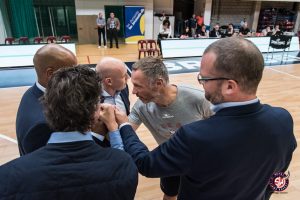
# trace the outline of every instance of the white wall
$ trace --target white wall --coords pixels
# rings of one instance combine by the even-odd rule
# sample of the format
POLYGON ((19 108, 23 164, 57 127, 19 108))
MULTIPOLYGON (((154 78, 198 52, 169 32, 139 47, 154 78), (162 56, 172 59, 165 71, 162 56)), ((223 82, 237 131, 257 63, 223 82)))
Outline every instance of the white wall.
POLYGON ((145 39, 152 39, 153 31, 153 0, 75 0, 76 14, 77 15, 98 15, 99 11, 104 13, 104 6, 107 5, 135 5, 144 6, 145 8, 145 39))

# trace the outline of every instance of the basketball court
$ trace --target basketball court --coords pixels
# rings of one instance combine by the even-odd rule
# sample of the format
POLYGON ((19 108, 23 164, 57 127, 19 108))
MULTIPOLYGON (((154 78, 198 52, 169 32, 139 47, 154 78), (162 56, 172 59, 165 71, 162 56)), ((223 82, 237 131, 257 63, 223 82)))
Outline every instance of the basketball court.
MULTIPOLYGON (((294 132, 298 145, 300 141, 300 63, 299 52, 289 52, 288 56, 281 60, 281 54, 274 54, 273 59, 269 58, 265 58, 266 65, 261 83, 258 90, 258 97, 262 103, 285 108, 290 112, 294 120, 294 132)), ((15 127, 15 119, 19 103, 22 96, 29 86, 23 86, 21 87, 8 87, 0 89, 0 159, 0 165, 9 161, 19 156, 16 140, 15 127)), ((120 49, 98 49, 96 45, 76 45, 76 52, 79 64, 95 64, 102 56, 112 56, 120 59, 126 62, 135 62, 138 58, 137 45, 120 45, 120 49)), ((198 84, 196 77, 199 66, 200 58, 194 57, 187 59, 182 59, 164 60, 170 72, 170 82, 176 84, 188 84, 202 89, 202 86, 198 84)), ((271 200, 293 200, 299 198, 300 194, 300 151, 298 147, 293 156, 289 169, 290 174, 289 185, 286 191, 273 195, 271 200)), ((146 178, 140 175, 139 182, 135 200, 155 200, 162 199, 163 194, 160 190, 159 183, 159 179, 146 178)), ((149 131, 142 125, 137 131, 140 138, 150 149, 154 149, 157 145, 149 131)), ((133 105, 137 98, 130 94, 131 105, 133 105)), ((128 84, 130 89, 132 89, 132 85, 129 79, 128 84)), ((16 74, 18 69, 12 69, 16 74)), ((0 68, 0 74, 2 73, 0 68)))

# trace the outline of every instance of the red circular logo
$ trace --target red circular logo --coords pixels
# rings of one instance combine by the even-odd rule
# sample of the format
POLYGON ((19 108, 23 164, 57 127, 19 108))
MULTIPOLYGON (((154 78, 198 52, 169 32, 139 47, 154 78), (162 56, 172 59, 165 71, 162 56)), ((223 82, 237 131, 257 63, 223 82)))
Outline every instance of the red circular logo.
POLYGON ((288 174, 286 174, 282 172, 276 172, 278 173, 274 173, 270 179, 269 184, 272 190, 275 191, 279 191, 279 192, 283 191, 288 187, 289 183, 289 178, 288 180, 290 173, 289 175, 289 171, 288 174))

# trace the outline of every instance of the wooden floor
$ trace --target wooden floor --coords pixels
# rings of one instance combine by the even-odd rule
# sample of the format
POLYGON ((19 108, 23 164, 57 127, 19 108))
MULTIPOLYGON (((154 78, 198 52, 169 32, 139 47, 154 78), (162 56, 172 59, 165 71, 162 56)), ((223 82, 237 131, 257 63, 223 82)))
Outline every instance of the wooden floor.
MULTIPOLYGON (((292 115, 294 120, 294 132, 296 136, 298 144, 300 144, 300 64, 296 65, 290 65, 274 67, 270 68, 268 66, 264 71, 263 78, 258 91, 258 98, 264 103, 283 107, 289 111, 292 115)), ((16 137, 15 132, 15 119, 18 106, 21 97, 28 87, 16 87, 18 88, 0 89, 0 165, 14 158, 18 157, 18 150, 15 141, 16 137)), ((136 45, 121 45, 119 49, 98 49, 96 45, 81 45, 77 47, 77 55, 79 62, 83 64, 90 63, 96 63, 103 56, 107 55, 116 57, 126 61, 133 61, 137 60, 137 52, 136 45)), ((295 152, 289 169, 290 173, 290 184, 287 190, 283 193, 273 195, 271 200, 294 200, 300 197, 300 151, 298 147, 295 152)), ((150 179, 140 176, 136 197, 137 200, 155 200, 162 199, 162 194, 159 188, 159 179, 150 179)), ((201 88, 196 79, 196 73, 170 75, 170 82, 177 84, 183 83, 192 85, 201 88)), ((141 126, 137 131, 142 141, 151 149, 157 147, 156 143, 151 135, 145 127, 141 126)), ((136 100, 135 96, 131 94, 130 98, 132 106, 136 100)), ((129 79, 129 88, 133 88, 129 79)))

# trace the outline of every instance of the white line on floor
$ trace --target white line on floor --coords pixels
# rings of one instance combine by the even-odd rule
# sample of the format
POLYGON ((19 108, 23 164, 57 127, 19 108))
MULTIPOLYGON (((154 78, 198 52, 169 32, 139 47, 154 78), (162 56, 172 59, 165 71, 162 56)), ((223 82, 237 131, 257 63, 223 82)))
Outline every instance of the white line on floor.
POLYGON ((272 67, 268 67, 266 68, 280 73, 283 74, 290 76, 299 80, 300 80, 300 77, 290 74, 286 72, 285 72, 272 68, 273 66, 272 67))
POLYGON ((0 134, 0 138, 7 140, 16 144, 17 144, 17 140, 14 139, 9 137, 2 134, 0 134))

